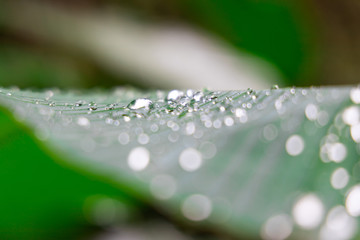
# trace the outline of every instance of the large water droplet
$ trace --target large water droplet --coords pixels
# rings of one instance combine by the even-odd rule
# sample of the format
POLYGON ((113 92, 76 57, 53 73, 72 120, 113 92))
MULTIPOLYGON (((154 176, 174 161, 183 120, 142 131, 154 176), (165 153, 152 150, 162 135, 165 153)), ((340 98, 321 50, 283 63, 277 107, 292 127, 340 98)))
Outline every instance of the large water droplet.
POLYGON ((352 216, 356 217, 360 216, 360 184, 359 184, 350 189, 350 190, 346 198, 346 200, 345 205, 348 213, 352 216))
POLYGON ((184 150, 183 150, 179 157, 179 163, 182 168, 186 171, 190 171, 189 172, 197 170, 202 164, 202 157, 200 152, 193 148, 188 148, 184 150))
POLYGON ((85 117, 79 117, 77 120, 77 124, 80 126, 87 128, 90 127, 90 121, 85 117))
POLYGON ((140 109, 144 109, 148 110, 153 107, 153 103, 150 99, 144 98, 138 98, 140 99, 136 99, 129 103, 128 108, 134 110, 140 109))
POLYGON ((331 180, 331 185, 336 189, 341 189, 345 187, 348 183, 349 179, 349 175, 346 169, 342 168, 338 168, 332 173, 331 177, 330 182, 331 180))
POLYGON ((346 108, 343 113, 342 116, 343 121, 347 124, 351 126, 359 123, 360 119, 360 113, 358 107, 354 106, 353 106, 346 108))
POLYGON ((291 135, 286 142, 286 150, 288 154, 292 156, 296 156, 300 154, 301 154, 304 149, 304 142, 302 138, 298 135, 291 135))
POLYGON ((173 90, 169 92, 166 99, 168 101, 178 101, 183 95, 184 97, 184 93, 181 91, 177 90, 173 90))
POLYGON ((324 207, 322 201, 314 194, 307 194, 299 199, 295 204, 292 211, 293 216, 296 223, 302 228, 307 230, 316 228, 321 222, 323 218, 324 212, 324 207))
POLYGON ((148 150, 146 148, 142 147, 137 147, 133 149, 132 149, 128 156, 128 164, 131 169, 135 171, 141 171, 145 169, 149 163, 150 159, 150 154, 148 150))

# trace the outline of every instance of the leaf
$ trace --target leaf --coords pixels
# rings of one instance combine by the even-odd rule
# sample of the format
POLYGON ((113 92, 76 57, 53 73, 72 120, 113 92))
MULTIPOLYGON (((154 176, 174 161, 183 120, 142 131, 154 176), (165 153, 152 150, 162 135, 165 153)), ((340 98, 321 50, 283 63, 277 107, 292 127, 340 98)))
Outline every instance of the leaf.
POLYGON ((359 155, 358 151, 360 112, 360 89, 344 87, 340 88, 280 89, 218 92, 202 91, 141 92, 130 89, 116 89, 111 92, 102 91, 82 92, 63 92, 55 91, 37 92, 1 89, 0 103, 14 112, 16 119, 30 127, 46 149, 50 150, 59 165, 97 176, 100 182, 109 183, 128 195, 151 206, 177 223, 191 228, 246 238, 283 239, 287 237, 313 239, 327 239, 334 236, 339 239, 357 238, 359 207, 359 155))

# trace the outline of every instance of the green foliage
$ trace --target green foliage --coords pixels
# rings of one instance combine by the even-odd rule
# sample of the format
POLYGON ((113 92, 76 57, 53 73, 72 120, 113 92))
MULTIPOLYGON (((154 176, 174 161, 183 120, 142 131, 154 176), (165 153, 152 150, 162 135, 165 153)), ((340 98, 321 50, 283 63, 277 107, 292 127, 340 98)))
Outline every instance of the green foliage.
MULTIPOLYGON (((1 178, 3 195, 0 201, 0 205, 3 216, 0 226, 2 236, 38 238, 61 236, 74 236, 74 231, 84 224, 87 213, 83 211, 87 199, 101 194, 123 202, 125 209, 134 209, 144 204, 166 216, 178 225, 196 232, 206 232, 222 238, 226 236, 251 238, 270 237, 277 231, 291 233, 292 238, 317 238, 319 234, 323 236, 347 234, 352 238, 356 236, 356 218, 358 205, 348 203, 352 199, 357 199, 354 193, 359 180, 359 167, 357 145, 359 134, 353 130, 359 122, 359 89, 342 88, 298 89, 293 88, 258 91, 200 92, 187 91, 155 92, 141 92, 129 89, 116 89, 111 92, 102 91, 82 92, 64 92, 54 91, 36 92, 1 89, 0 104, 14 113, 15 118, 30 129, 29 133, 8 117, 8 110, 3 110, 1 121, 4 130, 1 134, 1 178), (339 229, 329 229, 329 217, 335 208, 344 216, 340 222, 349 221, 339 229), (333 177, 340 167, 348 178, 345 182, 333 177), (305 221, 299 212, 305 214, 305 221)), ((108 219, 110 225, 116 226, 122 223, 108 219)), ((94 222, 99 223, 97 214, 94 222)), ((130 215, 135 211, 127 210, 130 215)))

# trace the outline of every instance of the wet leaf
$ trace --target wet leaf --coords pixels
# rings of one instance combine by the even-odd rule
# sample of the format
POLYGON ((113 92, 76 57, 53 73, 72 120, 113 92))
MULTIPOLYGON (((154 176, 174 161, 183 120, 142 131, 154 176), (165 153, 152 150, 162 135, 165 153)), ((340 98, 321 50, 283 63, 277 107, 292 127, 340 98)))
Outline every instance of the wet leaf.
POLYGON ((54 155, 58 164, 96 175, 100 182, 110 182, 126 194, 149 205, 179 224, 195 229, 230 235, 234 237, 276 239, 292 238, 325 239, 335 235, 337 239, 350 239, 358 236, 358 217, 360 213, 359 157, 360 127, 360 89, 345 87, 344 88, 276 89, 259 91, 255 90, 219 92, 189 90, 165 92, 141 92, 130 89, 116 89, 110 92, 99 91, 87 92, 63 92, 55 91, 36 92, 1 89, 0 104, 14 112, 17 120, 30 127, 42 145, 54 155))

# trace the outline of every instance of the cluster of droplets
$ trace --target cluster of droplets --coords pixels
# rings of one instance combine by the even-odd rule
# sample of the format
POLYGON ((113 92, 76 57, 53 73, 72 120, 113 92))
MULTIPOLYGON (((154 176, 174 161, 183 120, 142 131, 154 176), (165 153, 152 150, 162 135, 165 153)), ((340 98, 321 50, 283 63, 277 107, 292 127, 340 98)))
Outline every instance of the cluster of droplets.
MULTIPOLYGON (((348 164, 341 166, 337 166, 329 177, 329 184, 344 197, 344 205, 335 205, 326 212, 326 208, 322 199, 315 193, 309 193, 299 196, 294 202, 291 216, 285 213, 276 214, 267 219, 262 228, 261 235, 263 239, 286 239, 291 235, 295 224, 303 230, 312 230, 320 227, 318 239, 353 239, 358 231, 358 222, 356 218, 360 216, 360 184, 349 186, 351 179, 351 175, 347 168, 348 164)), ((320 154, 320 158, 322 162, 340 164, 345 161, 349 153, 346 145, 341 140, 341 135, 350 136, 357 145, 360 141, 360 106, 360 88, 355 88, 350 91, 350 98, 354 105, 347 107, 335 117, 334 122, 329 128, 328 133, 321 141, 320 154)), ((305 108, 305 116, 317 129, 326 126, 329 122, 329 114, 314 103, 308 103, 305 108)), ((303 137, 293 133, 286 141, 285 148, 289 155, 295 157, 303 153, 305 148, 305 141, 303 137)), ((283 104, 287 97, 283 95, 275 103, 275 107, 280 115, 284 113, 283 108, 283 104)), ((353 173, 360 168, 360 164, 358 161, 353 167, 353 173)), ((322 97, 320 94, 317 98, 318 103, 322 101, 322 97)))
MULTIPOLYGON (((136 98, 122 103, 115 100, 104 103, 100 100, 96 101, 79 100, 64 103, 54 100, 54 91, 47 91, 44 99, 38 98, 34 102, 41 116, 51 123, 54 117, 60 114, 63 126, 74 124, 84 131, 94 131, 94 136, 84 137, 80 144, 83 151, 93 156, 98 146, 112 147, 111 140, 99 143, 96 137, 104 134, 113 135, 117 145, 126 146, 126 167, 138 176, 147 176, 147 170, 154 173, 156 167, 163 167, 158 160, 166 151, 157 149, 172 147, 159 138, 164 136, 170 143, 182 144, 182 149, 171 154, 177 159, 177 168, 188 176, 200 170, 218 154, 217 136, 233 126, 239 127, 246 123, 250 124, 256 120, 261 121, 259 111, 271 107, 276 110, 276 119, 281 119, 279 124, 266 122, 259 130, 262 139, 268 144, 278 139, 284 132, 290 134, 283 143, 283 148, 286 154, 292 157, 294 161, 301 158, 309 147, 306 143, 306 134, 294 134, 293 129, 289 128, 285 121, 292 112, 291 108, 295 105, 303 106, 302 116, 309 121, 309 136, 314 129, 320 129, 329 124, 331 114, 322 109, 323 94, 316 93, 316 102, 302 104, 298 98, 309 94, 310 90, 292 88, 287 91, 277 91, 278 87, 274 86, 271 90, 266 90, 260 93, 251 89, 241 92, 218 92, 186 90, 187 91, 173 90, 167 93, 159 92, 154 96, 136 98), (269 105, 264 98, 272 95, 273 104, 269 105), (211 131, 207 129, 218 129, 222 131, 211 131)), ((329 236, 334 236, 338 239, 350 239, 357 233, 357 224, 356 217, 360 216, 360 185, 350 185, 351 173, 346 166, 341 166, 349 154, 348 149, 341 139, 341 135, 347 130, 356 145, 360 143, 360 88, 355 88, 349 93, 353 104, 336 117, 326 136, 322 139, 319 156, 323 163, 333 163, 337 165, 328 180, 334 190, 345 193, 345 205, 335 205, 328 212, 320 196, 312 192, 299 195, 294 199, 291 213, 278 213, 271 216, 265 221, 260 234, 265 239, 285 239, 291 235, 295 224, 302 229, 311 230, 320 227, 319 235, 320 239, 329 239, 329 236)), ((210 218, 216 205, 213 198, 199 191, 184 197, 180 204, 180 210, 187 219, 194 221, 201 221, 210 218)), ((174 172, 161 171, 148 178, 150 192, 157 199, 164 201, 171 199, 184 187, 174 172)), ((39 127, 38 137, 43 140, 49 137, 49 133, 39 127)), ((13 97, 13 92, 7 92, 6 96, 13 97)))

